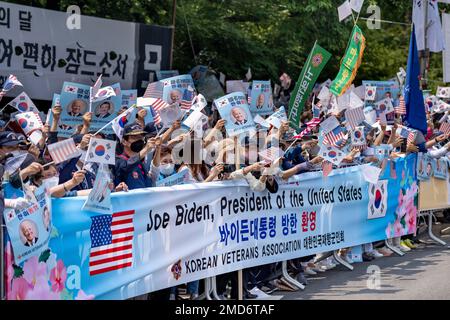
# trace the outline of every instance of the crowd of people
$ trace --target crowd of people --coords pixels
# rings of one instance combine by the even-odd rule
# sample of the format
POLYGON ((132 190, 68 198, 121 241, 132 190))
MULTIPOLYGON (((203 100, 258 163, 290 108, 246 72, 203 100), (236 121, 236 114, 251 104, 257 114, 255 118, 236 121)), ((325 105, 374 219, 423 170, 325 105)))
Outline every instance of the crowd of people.
MULTIPOLYGON (((288 121, 284 121, 279 128, 272 126, 267 129, 257 124, 259 137, 231 138, 226 135, 225 120, 220 118, 217 108, 210 104, 202 111, 208 118, 208 124, 202 128, 209 131, 205 136, 199 138, 193 130, 182 130, 180 119, 167 128, 158 127, 154 122, 145 123, 147 108, 138 108, 135 122, 125 124, 123 139, 90 129, 92 117, 106 117, 110 111, 109 103, 103 103, 97 114, 88 111, 82 115, 83 123, 71 138, 81 151, 81 155, 58 164, 54 163, 47 146, 61 140, 58 134, 62 109, 59 105, 49 106, 50 122, 43 125, 41 140, 36 145, 30 142, 9 117, 5 109, 0 130, 0 155, 3 165, 11 158, 21 162, 14 171, 4 165, 2 177, 14 187, 20 189, 26 186, 32 190, 47 183, 52 197, 70 197, 88 194, 93 187, 98 166, 84 163, 84 155, 92 137, 117 141, 116 160, 115 165, 110 165, 111 180, 110 185, 112 192, 126 192, 134 189, 155 187, 158 181, 165 179, 183 170, 188 170, 188 178, 184 183, 203 183, 236 179, 245 179, 253 190, 260 192, 266 191, 277 193, 279 183, 304 172, 322 170, 323 157, 319 156, 319 125, 301 139, 293 138, 300 133, 290 128, 288 121), (287 152, 281 157, 272 162, 257 160, 258 152, 274 146, 287 152)), ((383 162, 373 152, 374 147, 382 145, 390 146, 389 158, 394 159, 410 153, 429 153, 433 158, 445 157, 450 150, 449 135, 439 131, 441 125, 448 113, 438 113, 428 110, 427 135, 416 129, 414 139, 408 139, 398 134, 403 126, 401 114, 397 114, 393 125, 365 126, 366 147, 352 148, 350 140, 345 141, 349 151, 340 166, 347 166, 369 163, 381 167, 383 162)), ((280 263, 244 269, 244 297, 248 299, 257 298, 256 289, 271 294, 278 290, 299 290, 282 277, 280 263)), ((289 264, 289 272, 301 283, 307 286, 308 278, 336 267, 337 262, 331 257, 322 260, 323 254, 291 260, 289 264)), ((314 95, 310 96, 301 116, 301 130, 307 129, 307 125, 314 117, 313 109, 322 104, 319 117, 322 121, 334 115, 345 129, 346 111, 336 113, 328 112, 327 105, 315 98, 321 86, 318 86, 314 95)), ((282 73, 279 79, 281 89, 274 94, 273 112, 278 111, 283 105, 289 114, 288 105, 296 83, 286 73, 282 73)), ((218 292, 233 298, 237 295, 236 273, 218 275, 218 292)), ((387 247, 377 248, 377 244, 366 244, 362 259, 367 261, 393 254, 387 247)), ((408 236, 389 240, 404 253, 418 247, 414 237, 408 236)), ((177 299, 181 291, 176 287, 148 294, 151 299, 177 299)), ((187 283, 186 292, 191 299, 196 299, 201 293, 200 281, 187 283)), ((4 200, 4 207, 17 209, 25 207, 28 203, 25 198, 7 199, 4 200)), ((348 254, 349 249, 340 250, 340 256, 349 263, 354 263, 348 254)), ((401 103, 402 96, 392 98, 394 105, 401 103)), ((233 115, 237 121, 242 121, 237 111, 233 115)), ((71 112, 78 113, 78 108, 73 104, 71 112)), ((261 97, 257 104, 264 104, 261 97)))

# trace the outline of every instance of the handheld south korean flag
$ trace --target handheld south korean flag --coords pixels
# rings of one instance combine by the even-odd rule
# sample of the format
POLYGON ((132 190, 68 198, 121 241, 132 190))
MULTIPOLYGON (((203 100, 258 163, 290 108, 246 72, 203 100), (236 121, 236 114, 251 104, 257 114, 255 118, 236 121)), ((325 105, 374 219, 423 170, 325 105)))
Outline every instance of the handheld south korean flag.
POLYGON ((364 150, 367 146, 366 138, 364 134, 364 126, 360 126, 351 131, 351 135, 352 147, 359 149, 360 151, 364 150))
POLYGON ((91 138, 88 151, 86 155, 86 162, 92 162, 104 164, 110 164, 115 165, 115 156, 116 142, 111 140, 99 139, 95 138, 91 138))
POLYGON ((26 112, 24 113, 20 113, 15 115, 16 120, 23 131, 27 136, 29 136, 35 131, 43 128, 43 124, 42 121, 37 113, 33 112, 26 112))
POLYGON ((25 92, 20 93, 16 98, 9 102, 9 106, 10 105, 16 109, 21 112, 36 112, 38 113, 39 111, 35 105, 29 97, 25 92))
POLYGON ((342 162, 346 155, 339 149, 332 146, 326 146, 324 144, 320 150, 319 154, 324 160, 328 161, 334 165, 339 166, 341 162, 342 162))
POLYGON ((388 114, 395 111, 394 107, 390 98, 386 98, 379 101, 375 104, 377 109, 382 113, 387 114, 388 114))
POLYGON ((366 101, 375 101, 376 97, 377 87, 375 86, 366 86, 365 89, 366 89, 365 98, 366 101))
POLYGON ((380 180, 375 184, 369 184, 369 188, 368 193, 369 193, 368 214, 368 219, 374 219, 381 218, 385 216, 387 211, 387 186, 388 180, 380 180))
POLYGON ((439 87, 438 86, 436 95, 438 98, 449 99, 450 99, 450 87, 439 87))

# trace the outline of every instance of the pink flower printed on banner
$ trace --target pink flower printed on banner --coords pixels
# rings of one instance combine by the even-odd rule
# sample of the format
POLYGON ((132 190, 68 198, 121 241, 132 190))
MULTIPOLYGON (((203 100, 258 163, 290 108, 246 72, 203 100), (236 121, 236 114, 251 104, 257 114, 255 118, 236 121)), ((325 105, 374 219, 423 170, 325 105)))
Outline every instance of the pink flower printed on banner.
POLYGON ((386 235, 387 239, 390 239, 392 236, 392 227, 391 223, 389 223, 385 230, 386 235))
POLYGON ((47 272, 47 268, 45 263, 41 262, 38 261, 38 257, 34 256, 33 256, 26 261, 23 268, 23 276, 26 281, 32 286, 33 288, 38 280, 42 280, 42 282, 48 282, 47 272))
POLYGON ((31 289, 30 285, 25 279, 21 277, 22 278, 17 278, 13 280, 11 289, 8 293, 7 298, 9 300, 25 300, 28 293, 31 289))
POLYGON ((95 297, 95 295, 86 295, 86 293, 82 290, 80 289, 78 292, 77 296, 76 296, 75 300, 93 300, 95 297))
POLYGON ((417 212, 412 211, 408 211, 405 217, 406 227, 408 234, 415 233, 416 231, 416 222, 417 212))
POLYGON ((13 264, 14 260, 13 259, 11 243, 12 242, 8 241, 5 252, 6 276, 6 292, 9 292, 11 289, 11 283, 13 279, 14 275, 14 271, 13 264))
POLYGON ((43 280, 41 277, 36 283, 33 289, 29 291, 28 292, 26 296, 27 301, 28 300, 60 300, 60 298, 59 293, 51 291, 47 280, 43 280))
POLYGON ((62 260, 58 260, 57 263, 56 267, 51 270, 50 275, 50 279, 52 290, 59 293, 60 292, 65 288, 65 282, 67 277, 67 273, 66 269, 62 260))
POLYGON ((396 220, 393 226, 394 228, 394 237, 399 237, 403 235, 403 227, 400 221, 401 220, 396 220))

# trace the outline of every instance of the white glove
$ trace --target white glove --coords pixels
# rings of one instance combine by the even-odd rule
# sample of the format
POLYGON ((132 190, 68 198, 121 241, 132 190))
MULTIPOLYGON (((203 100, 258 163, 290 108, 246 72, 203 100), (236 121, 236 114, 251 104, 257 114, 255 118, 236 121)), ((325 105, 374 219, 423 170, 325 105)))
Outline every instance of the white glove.
POLYGON ((27 208, 31 203, 26 199, 22 197, 18 197, 20 198, 12 199, 5 199, 5 207, 10 208, 12 208, 16 210, 21 210, 27 208))

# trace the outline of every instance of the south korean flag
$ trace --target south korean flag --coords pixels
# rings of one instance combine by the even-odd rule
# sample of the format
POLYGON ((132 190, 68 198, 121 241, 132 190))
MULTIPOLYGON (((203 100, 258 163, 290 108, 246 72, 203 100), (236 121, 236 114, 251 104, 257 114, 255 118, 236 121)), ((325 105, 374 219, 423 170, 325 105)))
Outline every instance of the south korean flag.
POLYGON ((339 166, 341 162, 342 162, 346 155, 339 149, 332 146, 326 146, 324 144, 320 150, 319 155, 325 160, 330 162, 334 165, 339 166))
POLYGON ((387 190, 388 180, 380 180, 375 184, 369 184, 369 188, 368 193, 369 193, 368 214, 368 220, 374 219, 381 218, 385 216, 387 211, 387 194, 388 194, 387 190))
POLYGON ((92 162, 106 164, 110 164, 115 165, 115 158, 116 142, 111 140, 99 139, 95 138, 91 138, 88 150, 86 156, 86 162, 92 162))
POLYGON ((356 127, 354 131, 353 129, 351 132, 351 137, 352 147, 356 148, 360 150, 364 150, 367 146, 366 138, 364 134, 364 126, 358 126, 360 127, 356 127))
POLYGON ((438 98, 449 99, 450 99, 450 87, 439 87, 438 86, 436 95, 438 98))
POLYGON ((368 101, 375 101, 376 97, 377 87, 375 86, 366 86, 365 89, 366 89, 365 100, 368 101))

